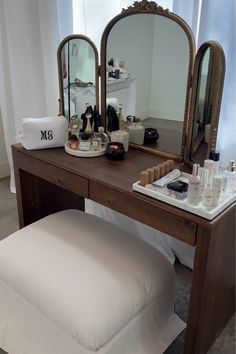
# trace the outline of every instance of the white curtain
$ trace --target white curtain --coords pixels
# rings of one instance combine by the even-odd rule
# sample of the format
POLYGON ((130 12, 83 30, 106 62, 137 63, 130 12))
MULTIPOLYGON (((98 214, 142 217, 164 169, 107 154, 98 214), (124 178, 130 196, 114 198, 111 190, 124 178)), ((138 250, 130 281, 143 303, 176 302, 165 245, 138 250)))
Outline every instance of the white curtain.
POLYGON ((226 0, 222 2, 213 0, 204 0, 202 3, 201 15, 199 31, 198 45, 209 39, 218 41, 222 46, 224 50, 226 59, 226 71, 224 87, 222 101, 218 133, 217 142, 217 148, 221 153, 221 158, 222 164, 226 165, 229 160, 232 159, 236 160, 236 4, 235 0, 226 0))
MULTIPOLYGON (((38 117, 54 115, 58 115, 58 98, 59 94, 57 72, 57 50, 61 37, 66 34, 66 29, 70 26, 58 18, 63 19, 59 12, 63 8, 59 6, 63 1, 49 0, 26 0, 16 1, 0 0, 0 7, 0 112, 2 117, 7 153, 11 171, 12 172, 12 161, 10 145, 15 143, 15 137, 20 128, 22 118, 27 117, 38 117)), ((67 1, 67 12, 63 11, 65 19, 70 18, 72 32, 72 14, 68 5, 71 1, 67 1)), ((11 182, 11 190, 14 191, 14 182, 12 177, 11 182)))
POLYGON ((173 0, 173 12, 176 12, 179 16, 183 17, 192 29, 195 35, 197 45, 198 49, 203 42, 210 40, 214 40, 219 42, 223 47, 226 59, 226 71, 220 116, 217 140, 217 148, 221 153, 221 164, 225 167, 230 159, 236 160, 236 73, 236 4, 235 0, 225 0, 224 2, 212 0, 189 0, 187 3, 186 0, 173 0))

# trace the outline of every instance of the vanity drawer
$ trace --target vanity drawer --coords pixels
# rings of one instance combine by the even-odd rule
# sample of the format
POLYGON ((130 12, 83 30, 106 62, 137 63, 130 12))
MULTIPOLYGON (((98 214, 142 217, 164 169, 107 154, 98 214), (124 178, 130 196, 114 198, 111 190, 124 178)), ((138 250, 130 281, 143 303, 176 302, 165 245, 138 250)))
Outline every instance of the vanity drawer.
POLYGON ((20 169, 49 182, 57 186, 74 193, 79 195, 82 197, 88 197, 88 181, 87 179, 57 166, 52 165, 50 162, 48 163, 39 159, 34 159, 29 156, 20 154, 16 152, 17 156, 13 154, 13 158, 15 157, 15 163, 20 169))
POLYGON ((160 206, 162 203, 150 201, 145 198, 143 200, 135 192, 130 195, 116 189, 110 188, 104 185, 101 187, 100 183, 90 181, 89 188, 89 198, 103 205, 123 214, 154 228, 155 228, 184 242, 194 246, 196 243, 196 238, 197 224, 194 222, 184 218, 183 216, 173 212, 173 208, 164 208, 160 206))

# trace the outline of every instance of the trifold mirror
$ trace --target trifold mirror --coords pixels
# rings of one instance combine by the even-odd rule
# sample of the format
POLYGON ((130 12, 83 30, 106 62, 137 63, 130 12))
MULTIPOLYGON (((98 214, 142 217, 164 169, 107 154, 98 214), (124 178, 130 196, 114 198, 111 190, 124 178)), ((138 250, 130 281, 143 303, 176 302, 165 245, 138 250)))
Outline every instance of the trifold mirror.
POLYGON ((81 35, 73 35, 64 39, 58 49, 58 64, 60 95, 60 113, 66 116, 69 122, 73 116, 80 117, 86 111, 86 102, 100 110, 103 125, 106 130, 112 130, 109 121, 108 108, 110 104, 124 119, 126 128, 132 124, 133 128, 142 126, 144 132, 154 131, 158 133, 155 139, 143 139, 140 143, 135 140, 130 141, 130 147, 189 163, 194 162, 202 163, 209 153, 209 149, 215 149, 225 67, 225 63, 223 50, 217 42, 211 41, 204 43, 199 49, 195 57, 195 41, 191 30, 184 20, 153 2, 142 0, 125 9, 108 23, 103 33, 101 42, 100 67, 98 63, 98 56, 96 47, 89 38, 81 35), (99 74, 102 79, 99 87, 99 74), (99 108, 99 99, 102 104, 99 108))

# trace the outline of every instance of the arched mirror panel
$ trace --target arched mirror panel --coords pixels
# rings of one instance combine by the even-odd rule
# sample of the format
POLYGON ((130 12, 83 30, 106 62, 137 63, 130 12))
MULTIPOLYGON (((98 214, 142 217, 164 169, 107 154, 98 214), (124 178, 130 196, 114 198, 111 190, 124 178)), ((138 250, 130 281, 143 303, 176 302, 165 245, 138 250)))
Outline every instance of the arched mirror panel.
POLYGON ((200 47, 196 56, 194 71, 193 98, 190 110, 190 114, 193 118, 190 122, 190 134, 188 134, 187 145, 187 149, 186 153, 192 163, 198 163, 202 165, 204 161, 209 155, 210 150, 215 149, 219 119, 221 101, 225 69, 225 59, 223 50, 219 43, 214 41, 210 41, 205 43, 200 47))
POLYGON ((157 154, 164 153, 175 155, 179 157, 183 156, 184 143, 186 138, 187 112, 195 46, 191 31, 183 20, 177 16, 155 4, 150 8, 147 2, 143 2, 143 8, 137 4, 125 10, 108 24, 103 34, 101 46, 102 86, 102 113, 108 120, 107 110, 110 100, 116 100, 118 106, 122 106, 124 120, 127 121, 127 116, 134 116, 140 120, 143 127, 157 129, 159 137, 156 141, 145 141, 131 145, 134 147, 149 150, 157 154))
POLYGON ((61 43, 59 47, 57 56, 58 60, 59 85, 60 89, 60 113, 66 116, 69 122, 72 118, 76 118, 82 125, 81 116, 85 111, 87 106, 95 106, 98 110, 98 96, 99 92, 98 83, 98 53, 96 48, 89 38, 81 35, 72 35, 65 38, 61 43))

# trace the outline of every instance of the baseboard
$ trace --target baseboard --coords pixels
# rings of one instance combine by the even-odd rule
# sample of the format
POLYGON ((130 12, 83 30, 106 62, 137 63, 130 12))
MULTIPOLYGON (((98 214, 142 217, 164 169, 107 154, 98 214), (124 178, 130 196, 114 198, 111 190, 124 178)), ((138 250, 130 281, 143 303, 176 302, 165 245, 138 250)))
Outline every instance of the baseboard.
POLYGON ((7 177, 10 175, 10 168, 8 162, 4 162, 6 163, 0 163, 0 179, 7 177))

